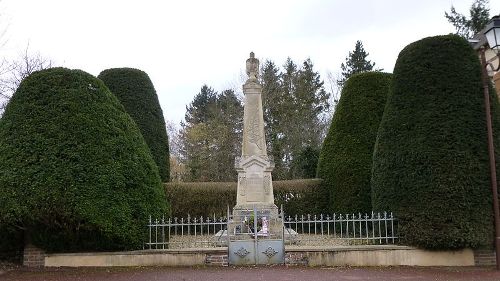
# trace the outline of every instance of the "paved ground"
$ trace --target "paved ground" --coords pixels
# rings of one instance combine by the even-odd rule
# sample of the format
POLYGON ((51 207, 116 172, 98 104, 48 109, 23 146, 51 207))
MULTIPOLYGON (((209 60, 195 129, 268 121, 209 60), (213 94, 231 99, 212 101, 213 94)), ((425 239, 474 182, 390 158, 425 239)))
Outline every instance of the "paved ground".
POLYGON ((204 281, 218 280, 247 281, 253 280, 294 281, 337 280, 341 281, 364 280, 400 280, 409 281, 416 280, 420 281, 429 280, 437 281, 446 280, 476 280, 486 281, 500 280, 500 271, 496 271, 492 268, 426 268, 404 267, 360 268, 317 268, 275 266, 271 267, 229 267, 225 268, 215 267, 183 268, 152 267, 142 268, 81 268, 43 269, 11 268, 0 272, 0 280, 7 280, 11 281, 20 280, 78 280, 82 281, 91 280, 109 280, 116 281, 120 280, 135 281, 166 280, 193 281, 197 280, 204 281))

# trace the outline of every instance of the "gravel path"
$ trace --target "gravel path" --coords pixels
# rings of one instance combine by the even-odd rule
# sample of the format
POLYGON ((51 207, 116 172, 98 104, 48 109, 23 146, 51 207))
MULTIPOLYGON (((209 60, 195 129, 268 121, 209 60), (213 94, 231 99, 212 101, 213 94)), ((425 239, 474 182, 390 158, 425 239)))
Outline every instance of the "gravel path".
POLYGON ((152 267, 138 268, 78 268, 38 269, 16 268, 0 274, 0 280, 14 281, 19 280, 45 280, 49 281, 70 280, 90 281, 97 280, 109 280, 116 281, 120 280, 135 281, 166 280, 199 281, 224 280, 238 281, 261 280, 285 281, 320 280, 336 280, 340 281, 365 280, 380 280, 389 281, 393 280, 418 281, 431 280, 435 281, 454 280, 476 280, 487 281, 500 280, 500 272, 490 268, 434 268, 400 267, 356 268, 344 268, 340 267, 330 268, 317 268, 274 266, 266 267, 229 267, 225 268, 215 267, 183 268, 152 267))

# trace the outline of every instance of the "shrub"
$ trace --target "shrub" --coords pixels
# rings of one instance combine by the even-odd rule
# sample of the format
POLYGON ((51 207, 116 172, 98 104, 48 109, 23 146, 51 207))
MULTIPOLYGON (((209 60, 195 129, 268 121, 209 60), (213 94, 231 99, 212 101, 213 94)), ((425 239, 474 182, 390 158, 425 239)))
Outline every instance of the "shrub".
POLYGON ((300 179, 310 179, 316 177, 316 172, 320 150, 321 149, 312 146, 308 146, 304 148, 292 162, 292 170, 296 170, 296 173, 300 179))
POLYGON ((170 172, 169 151, 168 138, 166 130, 165 120, 158 99, 155 89, 148 75, 144 72, 140 70, 131 68, 116 68, 104 70, 99 74, 98 78, 102 80, 110 90, 120 101, 132 118, 137 124, 145 140, 151 151, 154 160, 158 167, 161 178, 164 182, 169 181, 170 172))
POLYGON ((101 81, 83 71, 60 68, 54 68, 34 73, 24 80, 10 101, 0 122, 0 225, 14 230, 23 229, 32 243, 49 251, 109 250, 132 249, 142 247, 145 231, 144 225, 149 215, 160 215, 168 210, 158 171, 139 129, 116 98, 101 81))
POLYGON ((309 214, 313 215, 326 214, 328 213, 328 194, 324 187, 321 179, 300 179, 298 180, 294 180, 274 181, 273 184, 275 203, 278 207, 283 206, 283 209, 286 216, 304 215, 309 214))
POLYGON ((19 263, 22 261, 23 248, 24 244, 23 242, 24 240, 23 233, 21 230, 6 226, 0 224, 0 261, 5 261, 19 263))
MULTIPOLYGON (((395 66, 391 91, 380 127, 374 153, 372 180, 374 210, 392 210, 400 220, 400 232, 408 245, 431 249, 455 249, 489 244, 492 240, 492 214, 485 113, 481 81, 481 70, 477 55, 463 38, 453 35, 426 38, 408 45, 400 53, 395 66)), ((492 113, 496 129, 498 129, 498 100, 492 97, 494 108, 492 113)), ((496 148, 500 144, 496 135, 496 148)))
MULTIPOLYGON (((222 216, 226 216, 228 205, 231 211, 236 204, 236 198, 237 182, 196 182, 184 183, 178 182, 176 183, 166 183, 165 187, 168 201, 171 202, 172 217, 186 217, 189 213, 190 217, 211 216, 214 214, 218 217, 222 216)), ((286 215, 317 214, 324 213, 326 208, 327 202, 325 194, 321 185, 321 181, 316 179, 301 180, 273 181, 273 187, 276 204, 279 208, 282 204, 286 215)))
POLYGON ((378 129, 388 95, 391 78, 391 74, 376 72, 365 72, 351 77, 346 81, 327 136, 324 141, 318 166, 318 177, 324 179, 325 185, 330 192, 330 205, 332 212, 351 213, 366 213, 372 211, 371 196, 371 187, 370 183, 373 151, 378 129))

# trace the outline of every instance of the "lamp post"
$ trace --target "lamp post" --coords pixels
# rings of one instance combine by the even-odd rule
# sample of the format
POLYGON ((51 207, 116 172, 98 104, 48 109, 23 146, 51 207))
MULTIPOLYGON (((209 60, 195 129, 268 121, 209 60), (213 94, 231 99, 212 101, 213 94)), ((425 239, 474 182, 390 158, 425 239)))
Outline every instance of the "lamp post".
POLYGON ((494 72, 500 69, 500 16, 494 16, 484 29, 483 38, 477 46, 479 49, 482 68, 482 75, 483 89, 485 104, 486 121, 487 125, 488 144, 490 171, 490 175, 493 205, 495 232, 495 242, 496 264, 497 270, 500 270, 500 218, 498 198, 497 185, 495 156, 493 140, 493 134, 491 116, 489 90, 488 66, 490 66, 494 72), (492 64, 486 61, 485 54, 485 49, 486 43, 488 44, 490 48, 496 53, 496 58, 499 59, 499 66, 495 69, 492 64), (484 37, 486 37, 487 42, 484 41, 484 37))

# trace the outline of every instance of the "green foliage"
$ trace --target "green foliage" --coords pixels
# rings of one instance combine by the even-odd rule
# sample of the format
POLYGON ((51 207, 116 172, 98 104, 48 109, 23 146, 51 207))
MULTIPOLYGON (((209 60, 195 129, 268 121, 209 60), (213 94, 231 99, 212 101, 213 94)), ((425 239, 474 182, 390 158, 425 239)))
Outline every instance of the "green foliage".
POLYGON ((6 226, 0 224, 0 261, 7 261, 11 262, 20 263, 22 259, 22 257, 24 242, 23 232, 21 230, 6 226))
POLYGON ((346 62, 341 64, 342 76, 337 82, 338 86, 342 87, 348 78, 355 74, 370 71, 382 71, 382 69, 374 69, 375 63, 367 59, 368 53, 364 50, 361 40, 357 40, 354 51, 349 53, 348 57, 346 57, 346 62))
POLYGON ((268 60, 264 62, 261 73, 262 96, 263 116, 265 125, 264 129, 268 153, 268 155, 272 155, 275 161, 275 168, 273 172, 273 177, 276 179, 282 179, 287 178, 287 168, 285 162, 280 160, 284 158, 284 147, 286 147, 286 139, 283 137, 285 129, 283 128, 286 124, 282 121, 284 117, 283 112, 288 111, 287 106, 290 96, 286 95, 282 88, 280 77, 280 72, 274 62, 268 60))
POLYGON ((146 73, 140 70, 131 68, 115 68, 104 70, 99 74, 98 78, 102 80, 110 90, 120 101, 127 112, 137 124, 150 150, 154 160, 158 167, 161 178, 164 182, 169 181, 170 171, 168 135, 167 135, 165 121, 154 86, 149 77, 146 73))
MULTIPOLYGON (((226 216, 228 205, 231 211, 236 203, 236 198, 237 182, 192 182, 190 183, 169 183, 165 185, 168 201, 171 202, 172 217, 186 217, 189 213, 190 217, 211 216, 214 214, 218 217, 222 216, 226 216)), ((321 181, 317 179, 309 179, 307 180, 273 181, 273 187, 276 205, 279 206, 283 205, 284 211, 286 215, 318 214, 325 213, 327 204, 327 197, 321 184, 321 181)))
MULTIPOLYGON (((271 60, 264 63, 261 76, 263 113, 268 154, 274 157, 275 163, 273 177, 278 180, 314 177, 313 168, 316 164, 314 155, 310 153, 319 150, 326 126, 325 115, 329 107, 329 94, 325 91, 319 73, 315 71, 310 59, 305 60, 300 68, 292 60, 288 59, 282 73, 271 60), (300 160, 305 158, 308 162, 304 163, 300 160)), ((241 154, 243 119, 243 107, 241 102, 231 89, 219 93, 205 84, 188 107, 179 137, 181 145, 181 155, 180 159, 186 167, 185 181, 213 181, 217 182, 234 180, 237 176, 234 168, 234 159, 241 154)))
POLYGON ((300 179, 298 180, 274 181, 273 184, 275 203, 278 207, 283 206, 283 209, 286 216, 304 215, 308 214, 315 215, 324 214, 328 213, 328 192, 320 179, 300 179))
POLYGON ((296 166, 299 174, 300 174, 300 178, 306 179, 315 178, 320 150, 314 147, 308 146, 294 159, 294 166, 296 166))
POLYGON ((180 133, 181 151, 187 170, 184 179, 188 181, 228 181, 236 178, 237 174, 234 168, 234 161, 235 157, 241 154, 241 139, 243 123, 243 108, 240 102, 232 90, 226 90, 219 94, 205 84, 201 89, 200 93, 196 95, 192 103, 187 107, 187 111, 185 117, 186 123, 182 123, 182 128, 180 133))
MULTIPOLYGON (((400 52, 394 71, 391 91, 380 126, 375 147, 372 178, 372 200, 375 211, 392 210, 400 221, 400 231, 406 244, 429 249, 454 249, 487 245, 492 242, 492 212, 485 114, 481 76, 481 69, 477 55, 463 38, 454 35, 425 38, 409 45, 400 52)), ((492 94, 493 108, 492 114, 496 131, 500 130, 499 123, 498 101, 492 94)), ((496 148, 500 147, 499 138, 495 136, 496 148)))
POLYGON ((273 178, 281 180, 303 178, 304 168, 298 158, 302 157, 308 147, 313 150, 319 150, 326 127, 325 113, 329 110, 329 94, 325 91, 321 77, 314 69, 314 65, 310 59, 306 59, 300 68, 289 57, 281 72, 272 61, 264 62, 260 81, 263 87, 262 95, 266 138, 268 153, 274 157, 275 163, 275 168, 273 172, 273 178))
POLYGON ((171 216, 180 218, 185 217, 189 214, 191 217, 210 216, 214 214, 218 217, 222 216, 226 216, 228 205, 231 209, 236 203, 236 194, 237 182, 172 182, 165 184, 165 187, 167 199, 171 204, 171 216))
POLYGON ((324 183, 330 192, 330 205, 332 212, 350 213, 355 212, 367 213, 372 211, 371 197, 371 187, 370 183, 371 175, 373 149, 375 142, 379 125, 383 114, 391 80, 391 74, 377 72, 366 72, 351 76, 346 82, 339 102, 336 109, 329 132, 323 144, 318 165, 318 177, 324 179, 324 183))
POLYGON ((157 167, 152 159, 150 152, 138 128, 118 100, 100 80, 83 71, 60 68, 54 68, 34 73, 24 80, 12 98, 0 123, 0 226, 13 232, 20 230, 36 245, 48 251, 106 250, 136 249, 142 246, 144 239, 144 223, 150 215, 159 215, 166 212, 168 208, 157 167))
POLYGON ((489 10, 487 7, 489 4, 489 0, 475 0, 471 6, 469 11, 470 15, 470 18, 468 18, 464 15, 457 12, 453 6, 451 8, 450 13, 445 12, 445 16, 450 23, 454 26, 456 30, 456 34, 466 39, 472 38, 476 34, 480 32, 486 25, 490 19, 489 10))

